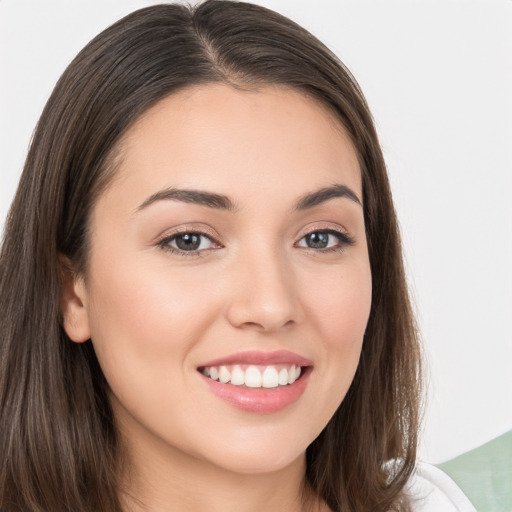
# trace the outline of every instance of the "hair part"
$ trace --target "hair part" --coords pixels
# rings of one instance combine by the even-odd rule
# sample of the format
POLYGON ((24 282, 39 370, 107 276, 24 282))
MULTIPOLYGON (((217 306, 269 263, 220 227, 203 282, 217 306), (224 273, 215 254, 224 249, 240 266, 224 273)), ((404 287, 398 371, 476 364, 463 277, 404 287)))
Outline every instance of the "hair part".
POLYGON ((400 239, 383 157, 367 104, 354 78, 329 50, 305 30, 283 16, 259 6, 229 1, 209 0, 194 8, 177 5, 159 5, 141 9, 123 18, 96 37, 78 54, 59 80, 38 122, 17 192, 8 217, 0 257, 0 483, 0 508, 5 512, 121 511, 118 476, 122 453, 107 392, 108 387, 90 343, 72 344, 62 328, 60 309, 62 270, 58 259, 67 258, 81 275, 87 275, 89 217, 96 199, 115 177, 122 136, 145 111, 168 95, 186 87, 217 82, 244 89, 275 85, 301 90, 332 110, 349 133, 358 154, 362 175, 364 212, 373 286, 372 305, 358 369, 347 396, 321 434, 307 449, 307 484, 335 511, 369 511, 403 509, 402 490, 414 467, 419 424, 420 358, 417 332, 409 300, 401 254, 400 239), (393 472, 385 465, 394 460, 393 472))

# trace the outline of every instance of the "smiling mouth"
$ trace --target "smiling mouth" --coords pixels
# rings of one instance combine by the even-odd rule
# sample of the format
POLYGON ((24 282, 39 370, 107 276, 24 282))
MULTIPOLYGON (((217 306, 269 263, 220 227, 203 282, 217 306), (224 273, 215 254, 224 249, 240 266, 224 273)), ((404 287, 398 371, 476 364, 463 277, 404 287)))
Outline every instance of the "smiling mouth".
POLYGON ((276 365, 228 365, 199 367, 198 370, 205 376, 212 380, 217 381, 223 384, 228 384, 244 388, 264 388, 269 389, 282 387, 290 385, 299 379, 304 370, 301 366, 293 364, 280 364, 276 365))
POLYGON ((313 368, 313 362, 298 354, 286 350, 266 351, 246 351, 225 356, 221 358, 204 362, 196 369, 203 382, 212 393, 230 405, 242 411, 258 414, 272 414, 286 409, 299 400, 308 385, 313 368))

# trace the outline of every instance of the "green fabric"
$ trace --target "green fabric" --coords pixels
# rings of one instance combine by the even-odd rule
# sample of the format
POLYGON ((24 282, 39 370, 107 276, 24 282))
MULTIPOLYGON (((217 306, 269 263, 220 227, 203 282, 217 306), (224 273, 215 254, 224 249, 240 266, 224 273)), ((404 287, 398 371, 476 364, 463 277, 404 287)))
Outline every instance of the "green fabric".
POLYGON ((484 445, 437 466, 450 476, 464 492, 479 512, 512 512, 512 430, 484 445))

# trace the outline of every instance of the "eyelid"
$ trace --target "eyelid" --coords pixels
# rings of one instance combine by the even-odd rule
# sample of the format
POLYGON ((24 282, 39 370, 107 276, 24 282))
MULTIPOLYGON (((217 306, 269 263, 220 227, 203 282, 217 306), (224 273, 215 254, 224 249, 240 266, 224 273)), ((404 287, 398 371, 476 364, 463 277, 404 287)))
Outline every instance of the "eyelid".
POLYGON ((191 224, 187 224, 180 226, 166 230, 162 234, 158 235, 154 241, 155 245, 159 243, 174 236, 190 233, 193 233, 203 235, 209 238, 214 242, 220 246, 222 245, 219 241, 219 237, 217 233, 212 229, 207 226, 203 225, 199 226, 191 224))
POLYGON ((201 256, 213 249, 219 249, 225 247, 218 241, 218 237, 214 231, 205 226, 198 227, 191 225, 184 225, 171 230, 167 230, 154 241, 154 245, 160 248, 161 250, 181 256, 201 256), (208 238, 216 247, 204 249, 185 251, 170 245, 170 241, 174 238, 184 234, 196 234, 208 238))
POLYGON ((303 230, 293 246, 298 247, 318 253, 326 253, 334 251, 340 252, 347 248, 347 246, 351 246, 355 244, 355 240, 346 229, 339 225, 327 224, 320 225, 315 225, 303 230), (338 238, 339 244, 335 246, 321 249, 312 248, 300 246, 298 245, 304 238, 313 233, 325 233, 330 234, 338 238))
MULTIPOLYGON (((181 255, 198 256, 213 249, 225 248, 219 241, 216 232, 207 226, 184 225, 166 231, 155 239, 154 244, 164 250, 181 255), (197 250, 186 251, 171 246, 169 242, 175 237, 185 234, 195 234, 206 237, 217 247, 197 250)), ((346 229, 338 224, 326 223, 310 225, 310 224, 301 230, 300 235, 296 238, 295 247, 307 236, 313 233, 321 232, 331 234, 339 238, 339 246, 321 249, 307 248, 315 252, 328 252, 334 250, 341 250, 347 246, 353 245, 356 242, 346 229)))
POLYGON ((319 224, 315 223, 313 224, 309 224, 301 230, 297 236, 297 241, 308 235, 312 233, 319 232, 330 232, 335 234, 339 234, 354 242, 354 240, 347 229, 342 226, 338 224, 328 223, 321 223, 319 224))

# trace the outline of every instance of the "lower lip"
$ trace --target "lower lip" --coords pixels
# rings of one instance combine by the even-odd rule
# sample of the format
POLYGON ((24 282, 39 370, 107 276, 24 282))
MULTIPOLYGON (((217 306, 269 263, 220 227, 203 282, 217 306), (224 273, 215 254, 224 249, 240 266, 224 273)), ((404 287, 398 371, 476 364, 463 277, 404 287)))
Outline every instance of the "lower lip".
POLYGON ((279 412, 297 401, 301 396, 305 390, 313 367, 308 367, 304 369, 300 378, 292 384, 275 388, 252 388, 240 387, 229 384, 224 384, 209 378, 199 373, 200 376, 212 392, 224 401, 238 409, 249 412, 255 413, 266 414, 279 412))

